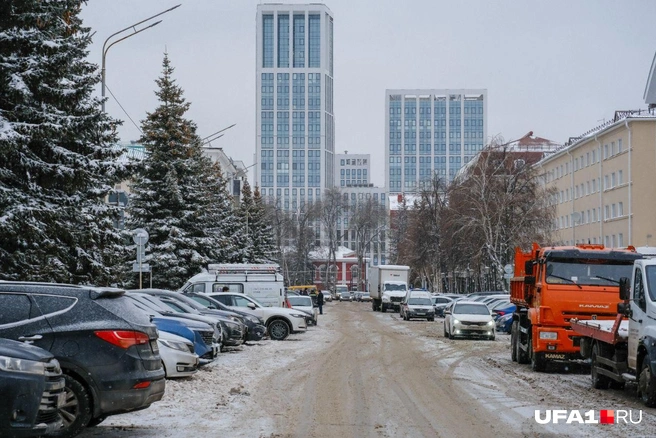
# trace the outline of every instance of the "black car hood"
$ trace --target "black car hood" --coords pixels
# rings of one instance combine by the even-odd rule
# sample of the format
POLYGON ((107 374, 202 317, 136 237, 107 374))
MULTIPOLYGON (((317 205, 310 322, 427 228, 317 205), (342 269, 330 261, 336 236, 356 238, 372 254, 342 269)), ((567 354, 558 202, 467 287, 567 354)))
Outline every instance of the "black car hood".
POLYGON ((7 339, 0 339, 0 356, 5 356, 20 359, 42 362, 48 362, 54 357, 51 353, 41 348, 21 342, 7 339))

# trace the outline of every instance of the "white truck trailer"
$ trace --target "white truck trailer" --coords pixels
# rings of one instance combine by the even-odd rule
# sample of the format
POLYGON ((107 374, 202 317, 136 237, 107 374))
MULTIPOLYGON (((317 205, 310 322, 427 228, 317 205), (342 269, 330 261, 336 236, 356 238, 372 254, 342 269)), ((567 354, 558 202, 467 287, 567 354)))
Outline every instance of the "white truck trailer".
POLYGON ((397 265, 381 265, 370 267, 369 274, 369 289, 372 300, 372 310, 385 312, 391 308, 398 312, 401 303, 408 290, 409 266, 397 265))

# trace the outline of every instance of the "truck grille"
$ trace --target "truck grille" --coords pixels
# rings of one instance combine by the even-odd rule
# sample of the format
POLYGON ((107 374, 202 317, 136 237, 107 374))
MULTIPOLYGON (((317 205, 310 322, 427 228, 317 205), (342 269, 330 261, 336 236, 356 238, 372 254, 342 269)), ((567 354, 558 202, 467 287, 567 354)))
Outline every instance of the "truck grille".
POLYGON ((461 321, 461 324, 467 326, 483 326, 487 325, 487 322, 475 322, 461 321))
POLYGON ((403 297, 390 297, 390 301, 393 302, 395 302, 400 303, 403 299, 403 297))

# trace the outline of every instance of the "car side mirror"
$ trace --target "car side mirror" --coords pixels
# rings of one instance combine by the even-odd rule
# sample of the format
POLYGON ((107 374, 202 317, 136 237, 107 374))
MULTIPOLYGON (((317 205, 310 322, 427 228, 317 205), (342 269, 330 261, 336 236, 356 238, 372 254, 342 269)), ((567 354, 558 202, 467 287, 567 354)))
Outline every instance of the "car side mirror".
POLYGON ((253 310, 257 309, 256 308, 256 305, 254 303, 250 302, 249 302, 247 306, 249 308, 253 310))
POLYGON ((619 291, 620 299, 624 301, 629 300, 630 296, 630 279, 626 277, 621 277, 619 281, 619 291))

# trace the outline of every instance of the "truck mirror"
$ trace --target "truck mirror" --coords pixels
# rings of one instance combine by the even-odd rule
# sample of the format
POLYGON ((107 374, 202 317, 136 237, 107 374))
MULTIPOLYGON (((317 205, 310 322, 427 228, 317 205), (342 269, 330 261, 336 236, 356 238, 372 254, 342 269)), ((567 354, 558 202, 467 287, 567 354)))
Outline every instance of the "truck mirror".
POLYGON ((619 291, 620 299, 623 300, 629 300, 630 298, 630 282, 629 278, 625 277, 621 277, 619 281, 619 291))
POLYGON ((627 303, 621 302, 617 304, 617 313, 620 314, 630 317, 631 315, 631 310, 630 305, 627 304, 627 303))
POLYGON ((529 276, 533 275, 533 261, 529 261, 531 260, 525 262, 524 271, 525 269, 525 276, 529 276))
POLYGON ((536 281, 535 277, 531 275, 529 275, 524 277, 524 284, 529 285, 535 285, 536 281))

